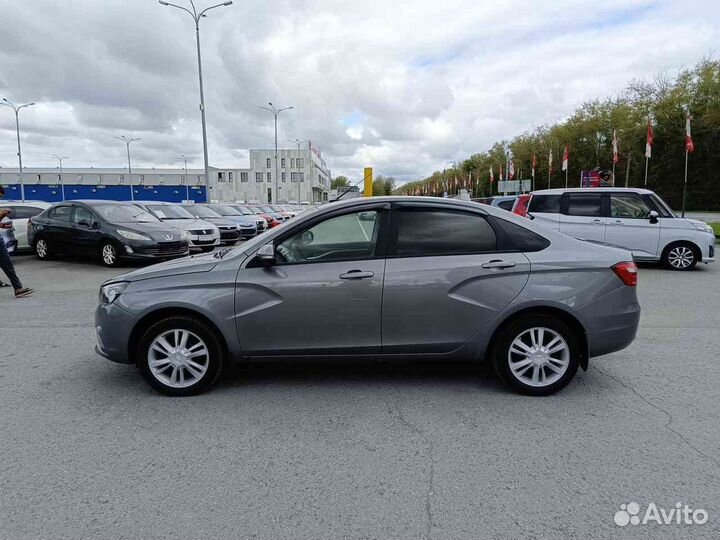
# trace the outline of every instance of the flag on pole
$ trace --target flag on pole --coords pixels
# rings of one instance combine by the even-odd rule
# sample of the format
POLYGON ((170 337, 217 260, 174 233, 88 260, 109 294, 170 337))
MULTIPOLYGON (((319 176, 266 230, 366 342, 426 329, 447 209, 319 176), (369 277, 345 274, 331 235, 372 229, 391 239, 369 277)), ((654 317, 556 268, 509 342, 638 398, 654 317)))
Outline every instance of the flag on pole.
POLYGON ((508 176, 508 180, 513 180, 515 175, 515 170, 514 163, 511 159, 509 163, 508 176))
POLYGON ((500 164, 499 171, 499 181, 503 181, 503 171, 502 164, 500 164))
MULTIPOLYGON (((613 154, 613 160, 612 158, 613 164, 614 164, 618 163, 619 159, 618 148, 618 142, 616 132, 616 130, 613 130, 612 148, 613 154)), ((646 150, 646 155, 649 156, 648 151, 649 153, 649 145, 646 150)))
POLYGON ((551 175, 552 173, 552 166, 553 162, 552 147, 549 152, 548 165, 549 174, 551 175))
POLYGON ((489 169, 489 181, 491 185, 494 181, 494 176, 492 164, 489 169))
POLYGON ((692 118, 689 114, 686 118, 686 142, 685 144, 687 153, 691 153, 694 152, 694 143, 691 134, 691 118, 692 118))
POLYGON ((648 120, 647 135, 646 143, 645 158, 651 158, 652 146, 654 141, 654 137, 652 123, 648 120))
POLYGON ((533 152, 532 159, 532 174, 533 178, 535 176, 536 162, 536 156, 533 152))
POLYGON ((565 145, 565 149, 564 151, 562 165, 562 170, 567 172, 568 168, 569 156, 569 145, 565 145))

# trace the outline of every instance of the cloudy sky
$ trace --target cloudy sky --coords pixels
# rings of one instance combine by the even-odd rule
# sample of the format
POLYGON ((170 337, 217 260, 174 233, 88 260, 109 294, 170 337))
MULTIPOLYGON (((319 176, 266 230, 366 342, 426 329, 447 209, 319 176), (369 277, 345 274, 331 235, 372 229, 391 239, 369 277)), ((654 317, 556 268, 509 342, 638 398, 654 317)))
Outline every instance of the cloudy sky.
MULTIPOLYGON (((272 116, 257 106, 270 102, 295 109, 279 116, 279 142, 289 147, 288 139, 310 139, 321 148, 333 172, 359 178, 363 166, 373 165, 377 173, 412 180, 488 146, 495 141, 565 117, 583 100, 614 94, 633 78, 650 78, 659 72, 672 75, 716 50, 720 40, 720 3, 704 0, 571 0, 511 0, 499 2, 479 0, 353 0, 236 0, 232 6, 214 9, 201 23, 201 30, 211 166, 246 166, 246 148, 271 147, 273 139, 272 116)), ((0 0, 0 95, 18 103, 36 100, 37 105, 21 112, 24 165, 51 166, 51 153, 70 156, 68 166, 124 166, 126 148, 112 136, 122 134, 143 138, 133 146, 133 160, 139 166, 176 166, 181 153, 193 156, 192 166, 203 166, 193 21, 188 14, 150 0, 0 0)), ((14 115, 10 109, 0 107, 0 166, 16 166, 14 115)), ((196 5, 206 7, 216 1, 196 0, 196 5)))

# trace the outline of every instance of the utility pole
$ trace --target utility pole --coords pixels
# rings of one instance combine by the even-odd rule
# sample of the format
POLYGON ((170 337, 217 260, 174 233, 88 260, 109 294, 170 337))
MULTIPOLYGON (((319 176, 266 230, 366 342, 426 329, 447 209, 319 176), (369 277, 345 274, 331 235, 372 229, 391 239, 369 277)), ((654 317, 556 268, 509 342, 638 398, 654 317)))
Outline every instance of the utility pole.
POLYGON ((12 108, 14 111, 16 119, 16 124, 17 144, 18 152, 17 152, 19 164, 18 182, 20 186, 21 194, 21 200, 25 202, 25 196, 23 176, 23 170, 21 150, 20 132, 19 123, 19 111, 23 108, 35 105, 35 102, 28 103, 18 106, 15 105, 4 97, 0 104, 12 108))
POLYGON ((189 192, 188 178, 187 167, 187 163, 188 159, 183 153, 178 159, 182 160, 184 163, 184 181, 186 189, 186 201, 190 201, 189 192))
POLYGON ((267 202, 271 203, 278 203, 278 152, 277 129, 277 123, 278 115, 284 111, 290 110, 294 108, 293 106, 282 108, 275 107, 272 102, 268 102, 270 107, 259 106, 259 108, 266 110, 273 114, 274 118, 274 147, 275 169, 275 173, 273 185, 274 185, 274 199, 267 202))
POLYGON ((141 140, 141 138, 133 138, 123 135, 121 136, 115 136, 116 139, 123 141, 126 145, 128 166, 128 170, 130 186, 131 200, 134 201, 134 193, 132 179, 132 174, 130 152, 130 145, 132 142, 141 140))
POLYGON ((197 52, 199 83, 201 120, 202 124, 203 150, 204 160, 206 191, 206 202, 209 202, 210 198, 209 166, 207 137, 205 108, 202 70, 199 23, 201 18, 206 17, 205 13, 215 8, 232 5, 233 1, 229 0, 222 3, 211 6, 199 12, 196 9, 193 0, 190 0, 192 11, 184 7, 162 0, 158 0, 161 5, 173 7, 180 9, 188 13, 193 19, 195 23, 197 52))
POLYGON ((69 159, 69 156, 60 156, 54 153, 51 157, 59 161, 60 178, 61 190, 62 201, 65 201, 64 176, 63 178, 63 167, 62 163, 64 159, 69 159))

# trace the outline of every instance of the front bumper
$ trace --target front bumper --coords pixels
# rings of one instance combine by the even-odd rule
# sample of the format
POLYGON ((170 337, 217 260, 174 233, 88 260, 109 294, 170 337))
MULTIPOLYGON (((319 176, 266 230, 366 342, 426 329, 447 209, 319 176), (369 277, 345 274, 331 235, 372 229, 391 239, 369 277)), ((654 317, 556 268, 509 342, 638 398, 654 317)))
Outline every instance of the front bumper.
POLYGON ((190 236, 189 239, 191 249, 199 249, 207 247, 214 247, 220 245, 220 236, 218 235, 209 239, 203 236, 190 236))
POLYGON ((95 312, 96 352, 103 357, 116 363, 129 364, 133 362, 128 350, 130 334, 136 322, 136 317, 115 304, 102 304, 97 307, 95 312))
POLYGON ((190 253, 188 241, 170 242, 160 242, 151 244, 138 242, 127 241, 123 243, 123 252, 120 256, 124 259, 137 260, 164 260, 186 256, 190 253))

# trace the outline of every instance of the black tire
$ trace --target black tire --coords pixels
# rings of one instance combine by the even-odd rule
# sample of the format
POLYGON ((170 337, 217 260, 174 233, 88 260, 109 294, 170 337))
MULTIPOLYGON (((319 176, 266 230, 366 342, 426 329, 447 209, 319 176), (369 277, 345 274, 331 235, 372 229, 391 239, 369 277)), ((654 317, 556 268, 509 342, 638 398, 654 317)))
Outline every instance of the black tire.
POLYGON ((701 255, 697 246, 689 242, 676 242, 667 246, 663 251, 661 262, 666 268, 677 271, 687 271, 691 270, 696 266, 700 259, 701 255))
POLYGON ((215 248, 215 246, 204 246, 206 247, 202 247, 201 249, 203 253, 208 253, 214 250, 215 248))
POLYGON ((99 261, 103 266, 112 267, 117 267, 120 262, 120 255, 116 244, 108 240, 103 240, 101 243, 99 253, 99 261))
MULTIPOLYGON (((568 327, 563 321, 548 315, 536 314, 530 314, 516 319, 500 329, 491 352, 491 359, 495 372, 501 380, 515 391, 525 395, 538 396, 550 395, 564 388, 574 377, 580 364, 581 352, 580 340, 573 330, 568 327), (523 381, 514 374, 510 367, 511 358, 523 358, 509 352, 515 339, 534 328, 542 328, 553 332, 561 337, 567 346, 567 366, 560 377, 546 385, 534 386, 523 381)), ((552 378, 556 376, 556 372, 544 366, 539 366, 537 371, 541 374, 537 378, 552 378)), ((545 345, 549 345, 552 341, 546 341, 545 345)), ((530 370, 536 370, 531 364, 530 370)), ((548 331, 547 336, 552 336, 548 331)))
POLYGON ((36 256, 41 260, 49 260, 52 256, 53 252, 51 250, 49 242, 43 237, 38 237, 35 242, 34 248, 36 256))
MULTIPOLYGON (((222 371, 224 363, 224 348, 221 340, 216 331, 205 323, 190 316, 172 316, 155 323, 146 330, 139 342, 137 353, 137 365, 147 383, 160 393, 170 396, 189 396, 201 393, 210 387, 219 377, 222 371), (153 372, 150 366, 151 356, 151 346, 155 339, 167 332, 176 330, 184 330, 193 334, 203 342, 207 350, 207 354, 197 360, 206 370, 203 375, 190 385, 183 387, 175 387, 159 379, 153 372)), ((190 373, 189 369, 178 368, 185 373, 190 373)))

